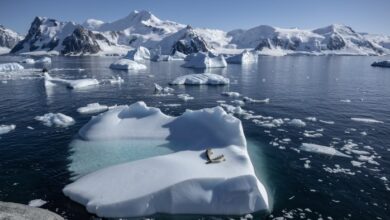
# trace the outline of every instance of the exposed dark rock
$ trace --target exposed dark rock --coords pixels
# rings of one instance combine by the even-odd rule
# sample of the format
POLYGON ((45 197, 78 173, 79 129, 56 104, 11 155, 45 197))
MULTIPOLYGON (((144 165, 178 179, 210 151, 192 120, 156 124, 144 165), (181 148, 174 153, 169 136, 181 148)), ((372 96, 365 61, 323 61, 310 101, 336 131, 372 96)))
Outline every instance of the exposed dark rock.
POLYGON ((209 51, 208 46, 205 40, 196 34, 191 27, 192 26, 187 26, 183 35, 180 40, 177 41, 172 47, 171 55, 172 54, 173 54, 177 51, 186 54, 188 54, 200 52, 205 52, 209 51))
POLYGON ((71 35, 65 38, 62 44, 65 48, 60 52, 63 54, 81 54, 88 53, 93 54, 98 52, 101 50, 97 42, 96 43, 96 38, 93 32, 89 30, 85 29, 81 26, 78 26, 71 35))

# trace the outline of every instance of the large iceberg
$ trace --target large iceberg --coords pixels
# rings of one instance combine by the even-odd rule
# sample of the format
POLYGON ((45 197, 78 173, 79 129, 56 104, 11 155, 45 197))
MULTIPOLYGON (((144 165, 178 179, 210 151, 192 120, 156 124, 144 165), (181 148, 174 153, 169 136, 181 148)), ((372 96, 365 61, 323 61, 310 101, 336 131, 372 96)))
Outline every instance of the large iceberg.
POLYGON ((371 64, 371 66, 378 67, 390 67, 390 60, 385 60, 383 61, 377 61, 371 64))
POLYGON ((128 59, 121 59, 117 61, 116 61, 110 65, 110 68, 113 69, 130 70, 141 70, 146 69, 148 68, 144 65, 132 60, 128 59))
POLYGON ((17 63, 3 63, 5 64, 0 64, 0 72, 7 72, 19 70, 23 70, 24 68, 23 66, 17 63))
POLYGON ((204 73, 200 74, 190 74, 182 76, 180 76, 176 78, 169 84, 174 85, 199 85, 203 84, 212 85, 224 85, 229 84, 230 80, 227 78, 220 75, 209 73, 204 73))
POLYGON ((72 89, 76 89, 86 87, 95 85, 99 84, 99 81, 96 79, 84 79, 70 80, 52 77, 46 72, 44 74, 45 82, 45 86, 49 86, 56 85, 56 84, 63 85, 67 87, 72 89))
MULTIPOLYGON (((246 141, 240 120, 228 114, 220 107, 191 111, 186 111, 182 116, 172 117, 164 114, 157 108, 148 107, 144 102, 138 102, 129 106, 119 106, 92 118, 79 132, 79 136, 86 141, 117 141, 162 140, 169 143, 158 148, 170 148, 174 153, 160 156, 156 156, 112 166, 93 172, 83 176, 63 189, 64 194, 73 200, 86 206, 88 211, 102 217, 131 217, 151 215, 157 213, 184 214, 231 214, 240 215, 269 209, 269 201, 265 187, 257 178, 246 148, 246 141), (212 147, 216 157, 221 154, 226 160, 219 163, 208 163, 206 157, 205 150, 212 147)), ((110 145, 108 143, 106 152, 109 154, 110 145)))
POLYGON ((245 50, 240 54, 234 55, 227 58, 226 57, 226 61, 227 63, 238 64, 246 64, 250 63, 257 62, 259 54, 255 51, 249 51, 245 50))
POLYGON ((221 55, 216 56, 212 54, 200 52, 199 52, 187 56, 185 60, 186 60, 186 63, 182 65, 184 66, 182 67, 195 68, 223 68, 227 66, 227 64, 225 58, 221 55))
POLYGON ((125 57, 127 59, 128 59, 136 61, 150 60, 151 59, 151 55, 149 50, 146 48, 141 46, 133 50, 129 51, 125 57))

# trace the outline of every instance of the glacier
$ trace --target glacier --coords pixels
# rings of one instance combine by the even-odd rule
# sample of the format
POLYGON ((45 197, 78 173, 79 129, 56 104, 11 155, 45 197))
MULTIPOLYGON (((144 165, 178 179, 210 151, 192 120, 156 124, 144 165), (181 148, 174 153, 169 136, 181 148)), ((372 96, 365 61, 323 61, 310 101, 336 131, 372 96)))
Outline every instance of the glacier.
MULTIPOLYGON (((106 167, 79 177, 76 181, 66 186, 63 190, 64 194, 73 200, 86 206, 88 211, 102 217, 131 217, 146 216, 158 213, 183 214, 229 214, 240 215, 269 209, 269 199, 266 189, 256 176, 246 148, 246 141, 240 120, 229 114, 219 107, 194 111, 187 111, 180 116, 174 117, 163 114, 158 108, 148 107, 144 102, 138 102, 128 106, 119 106, 92 118, 89 122, 80 129, 79 135, 85 142, 108 141, 126 141, 159 140, 170 143, 159 147, 168 148, 173 152, 164 155, 151 157, 106 167), (223 154, 227 161, 208 165, 204 154, 207 147, 212 147, 216 155, 223 154)), ((105 148, 111 149, 108 143, 105 148)))

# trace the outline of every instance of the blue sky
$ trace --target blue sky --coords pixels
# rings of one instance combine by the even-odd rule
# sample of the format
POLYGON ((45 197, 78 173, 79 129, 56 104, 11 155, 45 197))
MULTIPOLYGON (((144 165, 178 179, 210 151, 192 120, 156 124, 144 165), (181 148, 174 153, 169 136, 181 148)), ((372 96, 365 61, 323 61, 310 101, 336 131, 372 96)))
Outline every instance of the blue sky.
POLYGON ((390 11, 390 0, 298 0, 294 1, 288 0, 271 0, 267 1, 255 0, 174 0, 167 1, 157 0, 51 0, 0 0, 0 23, 20 33, 25 34, 35 16, 44 16, 66 21, 73 21, 80 23, 89 18, 94 18, 106 21, 112 21, 124 17, 134 10, 149 10, 159 18, 171 20, 186 24, 190 24, 195 27, 204 27, 228 30, 239 28, 248 28, 263 24, 281 27, 315 28, 325 26, 333 23, 346 24, 358 31, 383 34, 390 34, 390 11))

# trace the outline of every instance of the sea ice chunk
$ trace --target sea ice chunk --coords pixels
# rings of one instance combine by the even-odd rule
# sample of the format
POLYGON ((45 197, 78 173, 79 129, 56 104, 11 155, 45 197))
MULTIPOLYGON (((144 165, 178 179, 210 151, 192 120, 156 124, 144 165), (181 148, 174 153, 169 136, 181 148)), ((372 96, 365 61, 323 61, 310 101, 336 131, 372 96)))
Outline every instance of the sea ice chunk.
POLYGON ((0 72, 8 72, 12 71, 23 70, 24 68, 23 66, 17 63, 3 63, 5 64, 0 64, 0 72))
POLYGON ((111 70, 112 69, 129 70, 143 70, 148 68, 143 64, 137 62, 129 59, 121 59, 117 61, 116 61, 110 65, 111 70))
POLYGON ((0 135, 3 134, 9 133, 10 132, 16 128, 17 127, 13 124, 9 125, 0 125, 0 135))
POLYGON ((351 157, 331 147, 321 145, 310 143, 302 143, 300 149, 304 151, 316 153, 320 154, 324 154, 332 156, 349 157, 351 157))
POLYGON ((73 125, 75 122, 73 118, 64 114, 60 113, 48 113, 41 116, 36 116, 35 119, 36 120, 40 121, 46 126, 50 127, 54 125, 54 126, 59 127, 67 127, 73 125))
POLYGON ((87 106, 78 108, 77 111, 81 114, 91 114, 103 112, 108 110, 108 106, 106 105, 101 105, 98 103, 89 103, 91 104, 87 104, 87 106))
POLYGON ((229 84, 230 80, 220 75, 209 73, 203 73, 201 74, 190 74, 182 76, 180 76, 173 80, 170 84, 173 85, 199 85, 203 84, 212 85, 222 85, 229 84))
POLYGON ((350 119, 357 122, 372 123, 383 123, 385 122, 369 118, 352 118, 350 119))
POLYGON ((30 64, 35 64, 35 60, 31 58, 27 58, 25 59, 19 62, 23 63, 30 64))
MULTIPOLYGON (((175 153, 138 160, 108 167, 83 176, 63 189, 64 194, 73 200, 86 206, 87 210, 102 217, 124 217, 145 216, 157 213, 186 214, 231 214, 240 215, 268 209, 268 196, 264 187, 256 177, 246 147, 246 141, 240 120, 228 114, 220 107, 185 112, 182 116, 174 117, 165 115, 157 108, 147 107, 142 101, 128 106, 121 106, 110 110, 93 118, 79 131, 79 135, 86 141, 143 140, 163 140, 169 142, 168 147, 175 153), (204 155, 206 147, 212 147, 216 155, 223 154, 227 161, 214 164, 207 164, 204 155)), ((107 154, 109 154, 110 145, 107 145, 107 154)))
POLYGON ((77 89, 90 86, 99 84, 99 81, 95 79, 84 79, 70 80, 53 77, 52 77, 46 72, 44 73, 45 81, 45 86, 49 86, 59 84, 59 85, 63 85, 69 88, 73 89, 77 89))
POLYGON ((306 125, 306 123, 300 119, 292 119, 292 120, 288 122, 288 124, 296 127, 305 127, 306 125))
POLYGON ((40 207, 47 203, 48 202, 41 199, 37 199, 29 201, 28 206, 35 207, 40 207))
POLYGON ((49 57, 42 57, 41 59, 35 60, 35 63, 51 63, 52 61, 53 60, 49 57))

